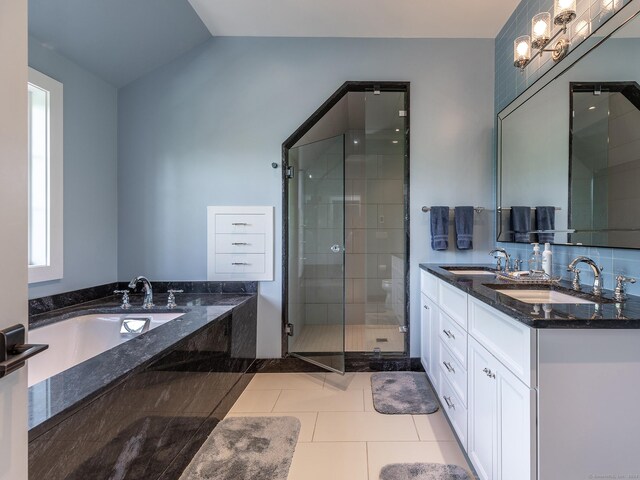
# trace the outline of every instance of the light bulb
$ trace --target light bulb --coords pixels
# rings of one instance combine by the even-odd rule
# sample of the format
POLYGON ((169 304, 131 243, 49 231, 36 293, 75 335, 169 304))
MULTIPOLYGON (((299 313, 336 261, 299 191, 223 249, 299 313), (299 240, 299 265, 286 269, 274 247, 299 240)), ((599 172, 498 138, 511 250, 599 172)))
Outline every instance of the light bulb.
POLYGON ((518 44, 517 48, 517 52, 520 57, 524 57, 528 54, 529 48, 528 44, 523 41, 518 44))
POLYGON ((558 6, 563 9, 567 9, 567 8, 571 7, 571 6, 573 2, 572 0, 558 0, 558 6))
POLYGON ((541 20, 540 20, 535 23, 535 24, 533 28, 533 32, 536 36, 540 36, 543 35, 546 31, 547 25, 545 21, 541 20))

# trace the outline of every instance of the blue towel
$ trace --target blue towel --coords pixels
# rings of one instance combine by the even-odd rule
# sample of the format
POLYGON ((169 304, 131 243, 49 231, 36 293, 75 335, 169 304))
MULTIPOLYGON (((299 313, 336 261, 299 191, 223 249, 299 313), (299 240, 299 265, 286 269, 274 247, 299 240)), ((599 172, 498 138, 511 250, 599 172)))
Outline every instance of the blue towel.
POLYGON ((511 206, 511 229, 514 233, 514 241, 521 243, 530 243, 531 217, 531 207, 525 206, 511 206))
POLYGON ((431 239, 431 246, 433 250, 439 251, 448 249, 449 206, 431 206, 430 211, 431 239))
POLYGON ((456 245, 459 250, 469 250, 473 249, 473 235, 474 213, 474 207, 470 206, 456 206, 454 212, 456 239, 456 245))
MULTIPOLYGON (((536 230, 555 230, 555 206, 536 206, 536 230)), ((554 241, 555 233, 538 233, 538 240, 540 244, 551 243, 554 241)))

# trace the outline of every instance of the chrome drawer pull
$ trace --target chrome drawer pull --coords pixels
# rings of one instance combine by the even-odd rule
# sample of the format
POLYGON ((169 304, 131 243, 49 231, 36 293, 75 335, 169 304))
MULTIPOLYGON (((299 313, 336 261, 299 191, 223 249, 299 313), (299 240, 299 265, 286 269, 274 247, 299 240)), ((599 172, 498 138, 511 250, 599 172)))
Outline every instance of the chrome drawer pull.
POLYGON ((443 397, 448 407, 448 408, 452 408, 455 409, 455 406, 449 397, 443 395, 443 397))
POLYGON ((484 368, 483 371, 488 377, 496 379, 495 378, 495 373, 493 373, 490 369, 486 368, 484 368))
POLYGON ((423 308, 427 310, 429 310, 429 307, 427 305, 423 305, 423 308))
POLYGON ((232 265, 237 266, 246 266, 250 265, 250 263, 242 262, 233 262, 232 265))
POLYGON ((443 364, 450 373, 455 373, 455 369, 453 368, 449 362, 443 361, 443 364))
POLYGON ((233 242, 232 245, 235 246, 244 246, 249 245, 249 243, 243 242, 233 242))
POLYGON ((456 340, 455 339, 455 335, 449 330, 443 329, 443 331, 448 338, 456 340))
POLYGON ((236 222, 232 223, 232 226, 248 226, 249 224, 245 222, 236 222))

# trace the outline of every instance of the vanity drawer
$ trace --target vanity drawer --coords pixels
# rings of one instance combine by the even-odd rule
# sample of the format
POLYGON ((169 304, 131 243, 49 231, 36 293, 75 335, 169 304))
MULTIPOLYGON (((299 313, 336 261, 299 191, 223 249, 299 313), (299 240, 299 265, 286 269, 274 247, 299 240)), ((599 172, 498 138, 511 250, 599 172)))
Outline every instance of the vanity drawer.
POLYGON ((421 270, 421 292, 431 299, 437 302, 438 300, 438 278, 424 270, 421 270))
POLYGON ((265 254, 216 254, 216 273, 224 274, 237 273, 263 273, 265 270, 265 254))
POLYGON ((216 252, 220 254, 237 253, 265 253, 265 238, 264 234, 218 234, 215 239, 216 245, 216 252))
POLYGON ((216 214, 215 223, 216 234, 243 233, 247 233, 264 234, 266 229, 266 216, 261 214, 216 214))
POLYGON ((438 395, 443 407, 443 410, 448 417, 459 439, 465 450, 467 449, 467 409, 441 370, 440 373, 441 377, 440 384, 440 388, 438 395))
POLYGON ((438 296, 438 306, 444 311, 453 319, 466 330, 467 328, 467 294, 455 287, 443 281, 439 281, 438 296))
POLYGON ((438 332, 443 344, 447 346, 454 356, 462 366, 466 368, 467 362, 467 333, 454 321, 446 314, 439 310, 439 327, 438 332))
POLYGON ((536 343, 536 337, 534 331, 527 326, 489 306, 471 297, 469 304, 469 334, 471 335, 523 382, 530 387, 535 387, 536 343))
MULTIPOLYGON (((448 380, 450 385, 455 391, 464 405, 467 406, 467 371, 459 362, 449 350, 445 344, 441 344, 439 348, 439 359, 438 363, 443 376, 448 380)), ((444 343, 444 341, 440 339, 440 343, 444 343)))

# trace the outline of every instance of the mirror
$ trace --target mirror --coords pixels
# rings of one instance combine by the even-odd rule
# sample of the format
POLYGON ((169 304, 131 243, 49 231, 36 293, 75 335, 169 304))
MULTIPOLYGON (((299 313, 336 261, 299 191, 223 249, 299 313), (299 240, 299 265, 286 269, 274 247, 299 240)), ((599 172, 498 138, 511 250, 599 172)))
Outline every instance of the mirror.
POLYGON ((635 16, 608 38, 588 52, 570 67, 531 96, 506 108, 498 115, 498 241, 527 243, 536 241, 563 244, 626 248, 640 248, 640 195, 637 187, 640 183, 640 34, 640 16, 635 16))

